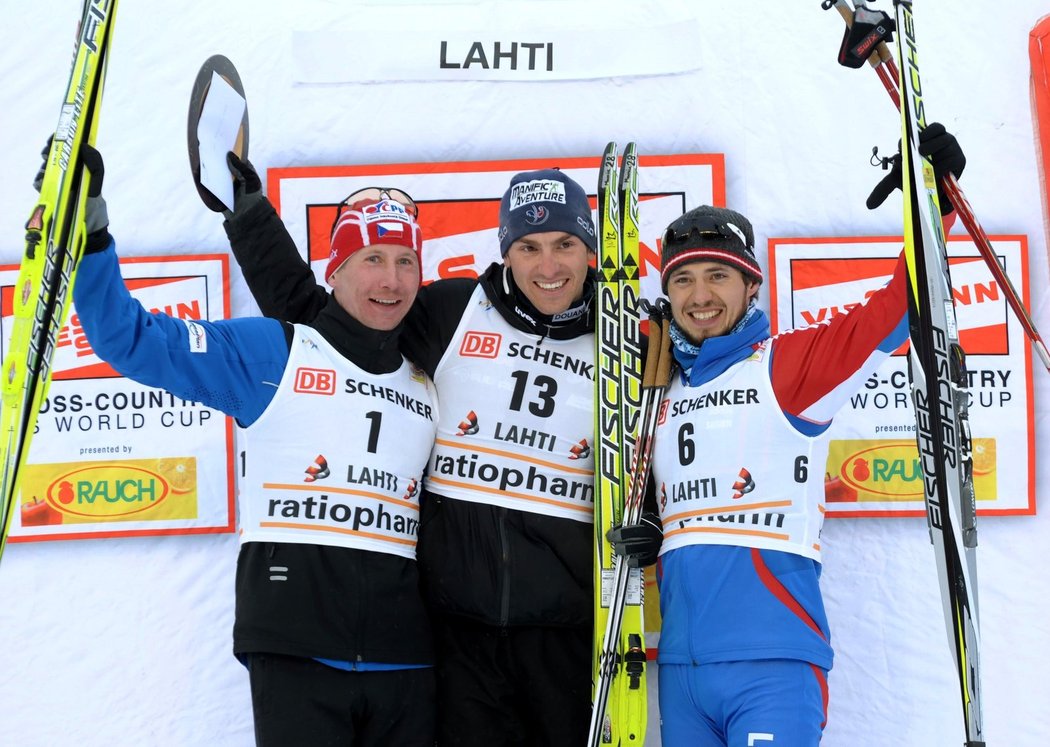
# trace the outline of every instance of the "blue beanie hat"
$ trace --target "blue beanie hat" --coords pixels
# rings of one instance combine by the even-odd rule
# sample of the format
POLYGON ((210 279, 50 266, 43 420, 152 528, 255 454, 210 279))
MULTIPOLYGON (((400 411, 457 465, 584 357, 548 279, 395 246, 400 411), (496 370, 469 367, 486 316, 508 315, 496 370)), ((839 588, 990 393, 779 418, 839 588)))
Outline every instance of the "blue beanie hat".
POLYGON ((596 235, 590 207, 585 190, 576 182, 557 169, 545 169, 537 171, 517 173, 511 180, 510 186, 501 200, 499 216, 499 239, 501 256, 505 256, 513 242, 528 234, 552 231, 562 231, 579 237, 591 251, 596 251, 596 235))

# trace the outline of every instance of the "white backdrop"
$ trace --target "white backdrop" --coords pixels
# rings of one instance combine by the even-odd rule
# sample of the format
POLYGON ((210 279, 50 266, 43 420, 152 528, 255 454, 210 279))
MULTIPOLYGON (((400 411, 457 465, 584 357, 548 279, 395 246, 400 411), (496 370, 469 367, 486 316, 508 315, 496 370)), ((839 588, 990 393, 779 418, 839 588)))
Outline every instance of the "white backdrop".
MULTIPOLYGON (((205 57, 222 52, 237 64, 250 99, 252 162, 260 167, 599 155, 607 140, 635 140, 648 153, 725 152, 728 204, 752 217, 762 255, 768 236, 896 235, 901 231, 899 195, 873 213, 863 203, 881 173, 867 166, 872 144, 891 154, 899 136, 899 120, 873 73, 839 68, 834 59, 843 27, 836 12, 821 13, 818 0, 790 3, 565 1, 432 3, 447 29, 488 27, 482 39, 541 40, 546 32, 595 44, 594 24, 644 26, 678 18, 696 21, 699 69, 681 74, 538 82, 459 81, 305 85, 292 82, 292 31, 345 28, 349 56, 357 36, 397 39, 401 24, 422 11, 400 0, 170 3, 125 1, 118 13, 98 145, 106 158, 105 194, 119 248, 124 255, 221 252, 228 248, 219 217, 203 208, 191 184, 185 149, 186 105, 195 74, 205 57)), ((0 566, 0 745, 245 745, 253 742, 247 677, 230 653, 235 535, 23 543, 9 546, 0 566)), ((921 519, 833 520, 825 527, 824 586, 836 652, 825 744, 834 747, 959 745, 963 741, 960 710, 925 524, 921 519)), ((1044 335, 1050 335, 1047 252, 1029 104, 1028 31, 1050 7, 1038 0, 1003 3, 916 1, 916 21, 928 113, 957 135, 970 161, 961 183, 988 233, 1025 233, 1030 238, 1033 314, 1044 335)), ((986 734, 990 746, 1037 747, 1049 736, 1050 580, 1045 557, 1050 520, 1042 509, 1036 517, 989 518, 981 522, 979 552, 986 734)), ((80 4, 74 0, 4 3, 0 60, 0 263, 18 262, 41 146, 57 120, 80 4)), ((1037 453, 1050 443, 1050 377, 1036 364, 1037 453)), ((236 269, 231 293, 235 316, 257 312, 236 269)), ((1050 500, 1050 466, 1038 460, 1038 502, 1050 500)), ((607 56, 615 60, 632 41, 620 32, 607 36, 607 56)))

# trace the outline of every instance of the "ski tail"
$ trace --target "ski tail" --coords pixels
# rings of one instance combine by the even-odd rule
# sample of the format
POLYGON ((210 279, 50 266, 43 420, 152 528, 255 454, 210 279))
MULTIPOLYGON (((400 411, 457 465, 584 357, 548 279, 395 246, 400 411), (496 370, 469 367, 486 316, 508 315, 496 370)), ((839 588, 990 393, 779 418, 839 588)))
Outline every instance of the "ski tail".
POLYGON ((80 159, 80 145, 95 142, 102 94, 117 0, 85 0, 71 72, 52 144, 48 152, 39 200, 32 210, 26 225, 25 249, 15 290, 11 339, 3 365, 1 392, 3 409, 0 419, 0 552, 1 556, 12 524, 21 475, 27 459, 37 416, 47 394, 59 330, 64 322, 79 260, 86 240, 85 209, 90 178, 80 159))
POLYGON ((967 747, 983 745, 976 558, 976 508, 973 484, 964 353, 959 340, 933 166, 918 154, 918 132, 926 125, 923 104, 911 1, 895 0, 898 34, 898 54, 903 63, 900 77, 905 248, 909 279, 910 370, 917 426, 917 444, 923 472, 928 524, 935 553, 946 625, 959 679, 967 747))

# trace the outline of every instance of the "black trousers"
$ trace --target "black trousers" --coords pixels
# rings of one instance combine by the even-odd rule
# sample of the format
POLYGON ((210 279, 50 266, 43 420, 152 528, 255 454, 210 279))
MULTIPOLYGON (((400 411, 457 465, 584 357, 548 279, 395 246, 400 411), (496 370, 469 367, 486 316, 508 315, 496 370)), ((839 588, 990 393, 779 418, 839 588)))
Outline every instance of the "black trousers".
POLYGON ((434 743, 435 713, 434 670, 430 668, 359 672, 339 670, 308 658, 254 652, 243 657, 248 666, 251 687, 256 743, 261 747, 299 747, 303 745, 338 745, 360 747, 432 747, 434 743))
POLYGON ((438 650, 438 727, 440 747, 494 747, 509 746, 577 747, 585 743, 591 710, 591 679, 592 629, 536 627, 498 628, 447 617, 435 621, 438 650))

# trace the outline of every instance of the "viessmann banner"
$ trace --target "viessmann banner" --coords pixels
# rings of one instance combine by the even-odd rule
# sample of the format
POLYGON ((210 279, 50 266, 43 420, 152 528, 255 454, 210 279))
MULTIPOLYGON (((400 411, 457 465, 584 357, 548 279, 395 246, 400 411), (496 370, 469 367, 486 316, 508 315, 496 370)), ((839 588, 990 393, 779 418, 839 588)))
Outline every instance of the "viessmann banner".
MULTIPOLYGON (((969 237, 951 236, 948 243, 949 261, 960 340, 966 354, 975 492, 979 514, 1035 514, 1035 443, 1031 348, 997 284, 969 237)), ((852 397, 833 422, 826 474, 827 511, 832 516, 924 515, 922 481, 915 439, 915 419, 908 376, 905 343, 852 397)), ((889 280, 902 246, 901 238, 834 238, 826 239, 769 239, 771 319, 774 332, 825 321, 857 304, 889 280)), ((1028 307, 1028 254, 1025 236, 991 236, 998 258, 1028 307)))
MULTIPOLYGON (((52 384, 38 419, 10 535, 11 542, 134 535, 229 532, 234 530, 233 421, 220 412, 124 378, 96 356, 85 335, 74 307, 58 336, 52 384)), ((160 310, 176 318, 217 320, 229 317, 227 256, 121 258, 120 265, 130 292, 147 310, 160 310)), ((4 266, 0 268, 0 334, 6 346, 13 317, 12 294, 19 267, 4 266)))

